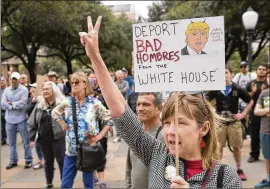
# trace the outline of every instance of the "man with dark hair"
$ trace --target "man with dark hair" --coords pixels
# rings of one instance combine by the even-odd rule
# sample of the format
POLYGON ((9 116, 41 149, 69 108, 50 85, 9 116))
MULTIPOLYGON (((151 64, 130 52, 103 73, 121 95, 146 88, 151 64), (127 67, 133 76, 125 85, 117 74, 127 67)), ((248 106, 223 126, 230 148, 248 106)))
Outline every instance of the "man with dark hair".
POLYGON ((251 149, 250 156, 248 160, 249 163, 260 160, 259 159, 260 151, 260 140, 259 136, 260 126, 261 117, 259 116, 254 115, 254 110, 258 99, 260 94, 263 89, 267 84, 266 79, 266 71, 267 67, 265 64, 261 64, 256 68, 257 77, 256 79, 248 83, 246 89, 249 93, 250 97, 253 99, 254 103, 252 107, 252 109, 249 116, 249 124, 251 139, 251 149))
MULTIPOLYGON (((162 93, 156 93, 150 92, 148 93, 140 93, 138 97, 136 110, 138 118, 143 124, 144 131, 148 132, 151 135, 161 141, 164 141, 162 133, 161 134, 162 124, 160 119, 160 115, 162 107, 162 93)), ((148 188, 148 170, 142 162, 142 161, 135 156, 133 152, 129 148, 127 156, 126 173, 126 188, 148 188)))
POLYGON ((231 68, 227 65, 225 70, 226 82, 226 86, 225 90, 217 91, 211 91, 207 94, 207 98, 211 101, 216 98, 216 113, 226 118, 231 121, 224 123, 220 128, 218 135, 219 142, 221 146, 221 154, 223 154, 223 148, 226 147, 226 141, 228 141, 233 150, 234 157, 236 162, 237 172, 242 181, 247 179, 241 167, 241 150, 243 142, 242 134, 242 129, 241 124, 239 121, 244 118, 247 114, 252 105, 252 101, 248 93, 236 83, 232 82, 232 75, 231 68), (248 103, 244 110, 240 113, 238 113, 239 107, 238 105, 240 97, 244 102, 248 103))

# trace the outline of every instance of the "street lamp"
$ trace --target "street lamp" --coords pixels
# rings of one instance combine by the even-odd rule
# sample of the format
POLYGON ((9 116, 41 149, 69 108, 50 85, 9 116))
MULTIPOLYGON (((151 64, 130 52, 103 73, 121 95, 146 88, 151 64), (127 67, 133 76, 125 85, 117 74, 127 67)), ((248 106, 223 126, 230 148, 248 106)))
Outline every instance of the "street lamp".
POLYGON ((246 12, 242 15, 242 21, 246 31, 247 31, 248 45, 248 58, 249 70, 251 73, 252 69, 252 35, 255 28, 257 24, 258 18, 258 13, 254 11, 251 7, 249 7, 246 12))

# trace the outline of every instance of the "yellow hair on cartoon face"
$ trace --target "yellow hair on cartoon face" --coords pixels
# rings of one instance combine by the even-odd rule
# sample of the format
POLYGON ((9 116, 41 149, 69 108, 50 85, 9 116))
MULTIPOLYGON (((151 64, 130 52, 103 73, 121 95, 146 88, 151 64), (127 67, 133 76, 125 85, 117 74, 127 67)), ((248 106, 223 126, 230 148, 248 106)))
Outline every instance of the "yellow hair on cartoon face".
POLYGON ((209 29, 209 27, 207 23, 203 22, 191 22, 188 26, 185 32, 185 35, 187 35, 193 30, 204 30, 206 31, 206 35, 208 39, 209 29))

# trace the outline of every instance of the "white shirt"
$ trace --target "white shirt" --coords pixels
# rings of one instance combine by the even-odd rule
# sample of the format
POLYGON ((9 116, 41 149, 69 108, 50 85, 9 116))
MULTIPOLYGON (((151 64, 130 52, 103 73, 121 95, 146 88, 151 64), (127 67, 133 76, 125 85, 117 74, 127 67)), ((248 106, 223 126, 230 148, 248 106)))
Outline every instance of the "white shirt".
POLYGON ((254 73, 247 72, 244 76, 244 74, 240 72, 241 73, 237 73, 233 79, 233 82, 237 83, 239 85, 243 88, 246 89, 247 84, 251 81, 255 79, 256 79, 256 74, 254 73))

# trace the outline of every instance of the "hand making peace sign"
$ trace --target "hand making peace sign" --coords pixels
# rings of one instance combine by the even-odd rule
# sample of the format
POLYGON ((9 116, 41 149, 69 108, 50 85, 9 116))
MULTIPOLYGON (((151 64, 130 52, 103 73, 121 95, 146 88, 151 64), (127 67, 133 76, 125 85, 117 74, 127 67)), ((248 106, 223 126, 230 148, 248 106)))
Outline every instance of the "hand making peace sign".
POLYGON ((81 44, 84 46, 85 46, 86 53, 87 55, 90 59, 94 57, 94 55, 100 54, 99 53, 98 36, 100 26, 102 18, 102 16, 99 16, 97 20, 94 28, 93 28, 91 16, 88 16, 87 19, 88 29, 88 33, 84 32, 79 32, 81 44))

